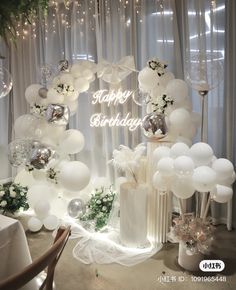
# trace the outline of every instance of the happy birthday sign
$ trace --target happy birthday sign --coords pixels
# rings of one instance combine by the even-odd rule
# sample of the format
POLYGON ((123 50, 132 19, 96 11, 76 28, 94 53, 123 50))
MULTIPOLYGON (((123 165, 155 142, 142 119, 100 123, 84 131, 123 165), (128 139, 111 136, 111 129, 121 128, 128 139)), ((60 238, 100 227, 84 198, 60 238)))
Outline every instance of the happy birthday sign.
MULTIPOLYGON (((112 127, 128 127, 130 131, 136 130, 142 123, 142 118, 132 118, 131 114, 130 112, 123 116, 119 113, 115 116, 110 117, 105 115, 101 113, 96 113, 91 116, 90 121, 90 127, 103 127, 107 126, 112 127)), ((126 103, 128 99, 133 97, 135 91, 129 90, 112 90, 110 91, 105 89, 103 90, 99 90, 94 93, 92 103, 93 105, 98 104, 107 104, 108 107, 112 106, 122 105, 126 103)))

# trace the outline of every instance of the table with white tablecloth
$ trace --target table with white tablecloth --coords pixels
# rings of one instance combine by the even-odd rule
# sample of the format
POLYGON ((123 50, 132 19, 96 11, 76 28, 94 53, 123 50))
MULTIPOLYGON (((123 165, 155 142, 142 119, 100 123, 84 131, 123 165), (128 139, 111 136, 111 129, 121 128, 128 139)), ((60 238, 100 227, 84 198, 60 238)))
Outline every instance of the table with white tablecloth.
MULTIPOLYGON (((1 215, 0 216, 0 281, 10 276, 19 272, 24 269, 27 265, 31 264, 32 261, 27 242, 26 236, 23 228, 21 224, 18 220, 1 215)), ((37 289, 35 281, 32 281, 20 289, 25 290, 32 290, 37 289)))

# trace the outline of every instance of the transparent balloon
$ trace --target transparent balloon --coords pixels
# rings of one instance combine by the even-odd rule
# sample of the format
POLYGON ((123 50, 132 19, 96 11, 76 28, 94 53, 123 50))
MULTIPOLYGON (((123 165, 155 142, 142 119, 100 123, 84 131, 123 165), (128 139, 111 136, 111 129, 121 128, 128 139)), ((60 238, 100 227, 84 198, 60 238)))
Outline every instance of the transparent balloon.
POLYGON ((11 91, 13 83, 12 82, 12 78, 10 74, 7 69, 3 68, 5 67, 0 67, 0 98, 2 98, 9 94, 10 90, 11 91))

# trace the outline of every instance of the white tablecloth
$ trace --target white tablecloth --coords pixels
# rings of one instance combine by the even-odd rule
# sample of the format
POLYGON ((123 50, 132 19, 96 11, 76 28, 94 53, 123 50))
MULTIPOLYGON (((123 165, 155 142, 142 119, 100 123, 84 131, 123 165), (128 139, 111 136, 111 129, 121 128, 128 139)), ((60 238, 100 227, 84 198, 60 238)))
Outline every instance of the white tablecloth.
MULTIPOLYGON (((20 272, 21 270, 32 262, 24 230, 20 222, 14 219, 1 215, 0 216, 0 280, 4 279, 9 276, 16 273, 20 272)), ((37 289, 35 281, 32 281, 20 289, 25 290, 32 290, 37 289)))

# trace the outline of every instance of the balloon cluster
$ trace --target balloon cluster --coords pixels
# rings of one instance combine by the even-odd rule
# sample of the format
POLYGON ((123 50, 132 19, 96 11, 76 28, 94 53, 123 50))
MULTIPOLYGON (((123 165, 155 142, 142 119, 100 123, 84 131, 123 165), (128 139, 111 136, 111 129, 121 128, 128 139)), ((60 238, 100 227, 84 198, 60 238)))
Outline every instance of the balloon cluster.
POLYGON ((229 160, 222 158, 217 159, 214 155, 212 148, 206 143, 200 142, 195 144, 190 147, 184 143, 180 142, 174 144, 171 148, 164 146, 157 147, 153 153, 153 160, 157 170, 153 177, 153 184, 155 188, 164 193, 170 190, 179 198, 186 199, 192 196, 195 191, 202 192, 211 192, 211 198, 217 202, 222 203, 228 202, 232 197, 233 194, 232 185, 235 180, 235 173, 233 165, 229 160))
POLYGON ((180 79, 175 79, 173 73, 166 71, 167 65, 156 59, 148 61, 148 66, 142 69, 138 75, 139 89, 144 93, 148 95, 146 98, 147 110, 148 115, 145 118, 144 126, 143 127, 144 135, 149 138, 155 138, 159 139, 165 137, 168 129, 168 138, 176 142, 180 141, 190 145, 192 144, 192 139, 195 135, 200 124, 200 116, 197 112, 192 112, 192 104, 190 99, 188 96, 188 87, 186 82, 180 79), (159 120, 155 117, 158 113, 164 115, 164 121, 166 122, 167 130, 166 130, 164 122, 159 120))

